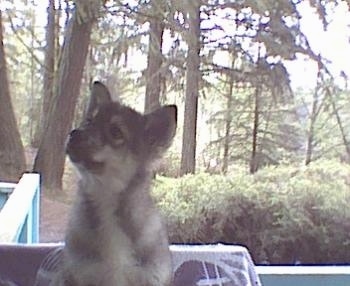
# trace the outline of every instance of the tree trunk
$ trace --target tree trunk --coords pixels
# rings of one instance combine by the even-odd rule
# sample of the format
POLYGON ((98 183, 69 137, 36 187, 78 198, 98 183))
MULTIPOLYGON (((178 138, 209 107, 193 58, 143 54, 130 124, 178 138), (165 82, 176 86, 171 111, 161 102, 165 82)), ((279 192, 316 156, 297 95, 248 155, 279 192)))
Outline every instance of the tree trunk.
POLYGON ((350 162, 350 145, 349 141, 347 137, 347 133, 345 129, 340 115, 337 108, 336 103, 333 97, 332 92, 328 86, 326 89, 326 91, 327 95, 330 99, 332 106, 333 112, 336 118, 337 124, 339 128, 347 156, 347 162, 350 162))
POLYGON ((43 98, 42 109, 40 117, 40 124, 36 132, 34 140, 33 138, 32 146, 38 147, 42 137, 46 125, 48 121, 49 109, 53 97, 54 91, 53 92, 54 84, 55 72, 56 38, 56 24, 55 17, 56 13, 54 0, 49 0, 49 4, 47 10, 47 16, 46 39, 46 43, 44 64, 43 87, 43 98))
POLYGON ((21 140, 11 100, 7 73, 7 69, 5 57, 5 53, 3 44, 2 17, 2 13, 0 10, 0 87, 1 85, 0 92, 0 181, 17 181, 25 170, 25 160, 24 149, 21 140))
MULTIPOLYGON (((223 160, 222 171, 225 175, 226 174, 228 170, 229 160, 229 149, 230 141, 231 125, 232 115, 231 117, 232 107, 232 103, 233 99, 232 97, 234 82, 233 74, 231 73, 229 77, 229 88, 227 96, 226 119, 225 117, 225 128, 224 149, 223 160)), ((234 67, 234 60, 232 63, 232 70, 234 67)))
POLYGON ((258 142, 258 130, 259 126, 260 106, 259 98, 260 96, 260 88, 259 86, 255 88, 254 101, 254 105, 255 103, 254 110, 254 119, 253 126, 252 147, 251 154, 250 169, 250 173, 253 174, 258 170, 258 156, 257 152, 258 142))
MULTIPOLYGON (((65 157, 64 147, 67 136, 71 128, 76 104, 78 98, 83 71, 90 42, 90 37, 93 24, 96 18, 91 4, 79 1, 73 16, 66 30, 65 40, 63 45, 62 58, 58 72, 58 77, 55 95, 50 105, 48 122, 45 127, 45 131, 34 163, 34 170, 42 174, 42 183, 44 188, 54 192, 62 189, 62 178, 64 169, 65 157)), ((96 1, 97 5, 101 5, 100 1, 96 1)))
POLYGON ((308 165, 312 160, 314 141, 314 134, 315 124, 317 119, 318 113, 318 107, 319 103, 318 92, 318 87, 316 87, 316 89, 314 93, 313 100, 312 109, 310 117, 310 123, 307 138, 306 150, 305 165, 308 165))
MULTIPOLYGON (((224 141, 223 160, 222 171, 225 175, 226 174, 228 170, 229 160, 229 151, 230 143, 231 125, 232 117, 231 115, 232 111, 233 97, 234 77, 232 71, 227 78, 229 86, 228 90, 227 99, 226 113, 225 120, 225 136, 224 141)), ((236 56, 233 52, 232 57, 231 69, 234 70, 235 60, 236 60, 236 56)))
POLYGON ((154 14, 150 21, 149 40, 149 44, 148 57, 147 59, 148 63, 146 75, 146 84, 145 107, 145 113, 149 113, 156 109, 160 106, 160 100, 159 100, 161 89, 161 68, 163 60, 162 51, 162 40, 164 28, 164 19, 158 15, 163 15, 164 9, 161 4, 158 3, 161 1, 153 0, 151 3, 154 14))
POLYGON ((200 72, 199 68, 200 64, 200 4, 198 0, 194 1, 190 1, 186 2, 188 6, 189 20, 189 31, 187 39, 188 45, 188 52, 186 61, 187 63, 186 82, 185 99, 185 109, 184 120, 183 137, 182 148, 181 167, 180 174, 182 175, 195 172, 196 143, 197 115, 198 103, 200 72))

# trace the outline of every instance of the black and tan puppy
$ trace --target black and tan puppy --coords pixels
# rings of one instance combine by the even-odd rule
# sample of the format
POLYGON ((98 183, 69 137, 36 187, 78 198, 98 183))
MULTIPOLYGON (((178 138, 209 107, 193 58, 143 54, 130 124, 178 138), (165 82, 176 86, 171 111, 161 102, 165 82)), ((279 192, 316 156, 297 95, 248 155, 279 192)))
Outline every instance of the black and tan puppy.
POLYGON ((147 115, 143 115, 128 107, 112 101, 108 90, 102 83, 94 82, 89 107, 82 125, 71 132, 67 145, 67 153, 80 174, 81 178, 76 201, 74 205, 67 231, 61 269, 50 285, 59 286, 165 286, 171 285, 172 275, 171 259, 168 245, 167 233, 161 217, 150 196, 150 181, 152 173, 151 165, 169 146, 175 134, 176 126, 176 106, 165 106, 147 115))

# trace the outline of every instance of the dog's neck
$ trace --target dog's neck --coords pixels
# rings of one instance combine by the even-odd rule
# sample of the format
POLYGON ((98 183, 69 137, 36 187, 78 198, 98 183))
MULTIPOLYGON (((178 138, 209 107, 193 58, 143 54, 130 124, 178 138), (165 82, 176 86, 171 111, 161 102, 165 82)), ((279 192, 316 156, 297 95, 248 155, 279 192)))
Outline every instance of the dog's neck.
POLYGON ((146 207, 149 207, 151 199, 150 193, 151 173, 144 168, 139 168, 133 176, 127 180, 122 180, 117 177, 111 178, 109 175, 96 177, 92 175, 84 176, 80 181, 76 205, 80 205, 76 210, 78 214, 83 208, 85 214, 94 221, 97 219, 93 216, 99 216, 102 224, 107 220, 110 221, 112 216, 114 219, 116 215, 128 221, 127 214, 125 213, 124 206, 127 205, 130 211, 138 213, 139 212, 146 207))
POLYGON ((130 193, 137 191, 138 192, 148 193, 150 188, 151 172, 147 170, 147 166, 140 166, 134 173, 116 174, 111 174, 107 168, 105 173, 96 175, 87 173, 81 173, 81 177, 79 183, 79 194, 85 193, 92 197, 105 197, 105 195, 107 200, 110 194, 112 196, 115 198, 130 193))

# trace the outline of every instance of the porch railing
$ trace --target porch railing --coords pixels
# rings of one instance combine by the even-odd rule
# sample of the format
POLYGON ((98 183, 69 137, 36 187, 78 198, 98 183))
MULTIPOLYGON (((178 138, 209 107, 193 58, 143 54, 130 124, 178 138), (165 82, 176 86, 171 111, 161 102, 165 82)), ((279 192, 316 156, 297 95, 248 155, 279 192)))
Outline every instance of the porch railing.
POLYGON ((256 270, 261 280, 263 286, 333 286, 350 286, 350 266, 256 266, 256 270))
POLYGON ((0 182, 0 243, 35 243, 39 242, 39 215, 40 193, 40 179, 39 174, 27 173, 29 174, 24 174, 17 184, 0 182))

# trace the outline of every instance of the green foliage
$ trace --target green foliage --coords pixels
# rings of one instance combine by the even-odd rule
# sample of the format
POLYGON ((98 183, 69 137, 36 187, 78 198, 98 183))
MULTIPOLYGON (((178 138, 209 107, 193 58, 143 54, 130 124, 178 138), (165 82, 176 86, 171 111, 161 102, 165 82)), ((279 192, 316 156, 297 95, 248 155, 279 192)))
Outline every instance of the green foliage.
POLYGON ((247 245, 257 263, 294 263, 298 261, 305 263, 344 263, 350 261, 350 254, 347 250, 350 243, 350 166, 333 161, 318 161, 306 167, 291 166, 267 167, 252 175, 239 172, 230 176, 212 175, 203 173, 196 175, 191 175, 176 179, 158 177, 155 183, 154 194, 160 207, 168 221, 170 239, 172 243, 206 243, 221 242, 247 245))
POLYGON ((181 160, 179 152, 178 152, 172 148, 171 149, 167 151, 163 158, 160 161, 156 167, 156 173, 162 176, 171 177, 177 177, 179 176, 179 172, 180 160, 181 160))
POLYGON ((18 127, 21 133, 24 144, 28 144, 32 139, 38 121, 40 116, 40 108, 42 87, 40 83, 42 80, 42 73, 43 67, 42 62, 43 58, 42 53, 43 46, 44 28, 37 26, 37 20, 34 7, 30 5, 23 6, 19 5, 10 5, 11 8, 6 10, 3 14, 4 45, 6 57, 11 96, 17 120, 18 127))
MULTIPOLYGON (((224 162, 228 161, 228 170, 239 160, 249 165, 252 157, 252 133, 255 112, 258 116, 257 152, 258 168, 270 164, 278 164, 282 161, 300 161, 304 159, 306 141, 311 138, 313 148, 312 159, 349 157, 346 135, 350 128, 348 91, 331 92, 335 108, 326 94, 327 86, 340 84, 327 77, 323 78, 325 83, 319 91, 319 103, 314 130, 309 130, 309 122, 312 115, 313 91, 291 96, 287 71, 282 64, 282 59, 293 59, 296 53, 306 53, 312 60, 315 56, 300 32, 299 1, 242 1, 233 5, 217 1, 202 2, 201 11, 201 72, 197 145, 197 167, 215 172, 222 171, 224 162), (260 90, 258 111, 254 109, 254 96, 257 86, 260 90), (229 96, 232 100, 231 104, 226 103, 229 96), (234 89, 229 92, 231 81, 234 89), (226 145, 228 152, 224 152, 226 145)), ((79 123, 86 106, 91 80, 98 79, 104 81, 114 92, 113 96, 138 109, 143 111, 149 35, 149 20, 155 17, 165 24, 162 52, 164 57, 160 72, 162 80, 161 102, 177 103, 181 120, 183 112, 183 96, 188 48, 186 32, 188 28, 187 5, 157 1, 141 1, 131 4, 127 1, 107 1, 93 30, 89 54, 81 87, 81 94, 76 109, 74 126, 79 123)), ((37 141, 34 135, 42 119, 44 56, 45 52, 46 9, 47 4, 42 1, 3 1, 7 11, 3 15, 4 40, 12 99, 23 142, 27 145, 37 141)), ((73 1, 56 3, 57 39, 58 51, 62 45, 65 27, 73 10, 73 1)), ((310 3, 324 22, 331 21, 335 15, 332 11, 335 1, 324 1, 320 3, 310 3)), ((57 66, 60 61, 60 54, 57 50, 55 60, 57 66)), ((183 122, 179 120, 179 127, 182 128, 183 122)), ((174 175, 177 170, 169 170, 174 175)), ((325 61, 319 57, 320 64, 325 61)))

